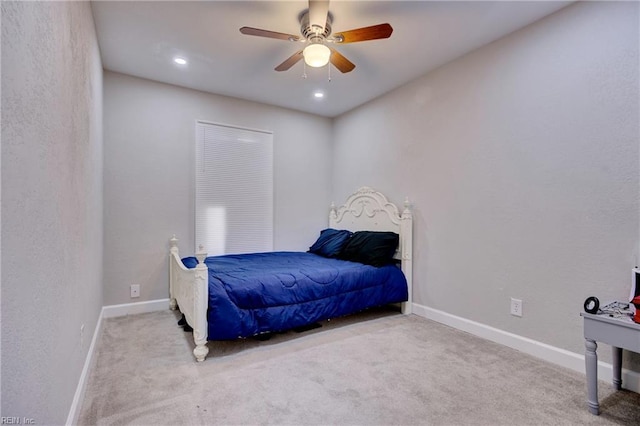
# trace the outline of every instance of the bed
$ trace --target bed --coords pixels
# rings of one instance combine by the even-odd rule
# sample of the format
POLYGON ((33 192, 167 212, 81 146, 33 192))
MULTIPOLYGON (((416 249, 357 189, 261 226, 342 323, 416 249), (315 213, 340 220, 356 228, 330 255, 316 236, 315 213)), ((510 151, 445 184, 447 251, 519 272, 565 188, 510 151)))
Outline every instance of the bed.
POLYGON ((402 211, 382 194, 368 187, 363 187, 348 197, 345 203, 339 207, 331 204, 328 228, 324 229, 308 252, 279 252, 216 256, 208 257, 202 246, 193 257, 180 258, 175 234, 170 240, 170 309, 179 309, 193 331, 195 346, 193 352, 197 361, 203 361, 208 353, 207 341, 236 339, 272 332, 283 331, 350 314, 374 307, 399 303, 404 314, 411 314, 412 298, 412 215, 408 198, 402 211))

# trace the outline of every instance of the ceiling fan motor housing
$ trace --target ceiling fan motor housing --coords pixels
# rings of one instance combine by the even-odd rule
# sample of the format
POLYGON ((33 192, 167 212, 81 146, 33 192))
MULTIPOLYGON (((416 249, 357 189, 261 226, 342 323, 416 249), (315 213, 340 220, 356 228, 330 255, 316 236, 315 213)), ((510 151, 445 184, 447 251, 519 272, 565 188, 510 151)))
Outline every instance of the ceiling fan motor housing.
POLYGON ((309 24, 309 14, 306 10, 302 15, 300 19, 301 27, 301 32, 304 37, 308 40, 314 42, 318 42, 323 41, 330 35, 332 30, 331 26, 332 20, 331 14, 327 14, 327 19, 324 30, 324 32, 321 27, 309 24))

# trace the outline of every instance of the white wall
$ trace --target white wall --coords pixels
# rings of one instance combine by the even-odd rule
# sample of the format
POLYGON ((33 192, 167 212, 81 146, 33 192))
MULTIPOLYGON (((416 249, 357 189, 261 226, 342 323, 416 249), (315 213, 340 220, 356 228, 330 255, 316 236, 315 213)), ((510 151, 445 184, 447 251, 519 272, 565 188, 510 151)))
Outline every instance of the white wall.
POLYGON ((627 2, 580 2, 461 58, 335 120, 334 135, 334 198, 340 199, 364 183, 390 195, 398 204, 407 195, 414 201, 414 302, 577 353, 584 351, 580 313, 586 296, 594 295, 603 300, 624 300, 629 294, 631 268, 638 263, 639 107, 638 3, 627 2), (523 299, 523 318, 509 316, 510 296, 523 299))
POLYGON ((1 6, 2 18, 2 214, 2 389, 2 415, 32 418, 36 424, 64 424, 68 414, 102 304, 102 68, 89 2, 3 2, 1 6), (85 327, 83 337, 80 331, 82 323, 85 327))
POLYGON ((179 247, 184 256, 194 253, 194 198, 195 120, 202 120, 235 125, 274 132, 274 188, 275 198, 274 249, 279 250, 306 250, 315 241, 320 230, 327 226, 331 179, 332 127, 329 119, 289 110, 186 89, 110 72, 105 72, 105 217, 104 297, 105 305, 168 298, 168 239, 175 233, 180 240, 179 247), (141 299, 130 299, 129 285, 133 283, 141 284, 141 299))

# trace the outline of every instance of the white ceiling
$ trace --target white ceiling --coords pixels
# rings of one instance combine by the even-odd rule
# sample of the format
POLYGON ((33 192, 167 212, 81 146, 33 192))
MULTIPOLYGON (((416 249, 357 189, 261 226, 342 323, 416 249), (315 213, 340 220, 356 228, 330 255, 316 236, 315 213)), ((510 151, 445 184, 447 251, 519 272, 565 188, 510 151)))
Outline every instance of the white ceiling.
POLYGON ((303 60, 284 73, 273 69, 300 48, 300 43, 243 35, 239 31, 240 27, 247 26, 296 35, 300 34, 299 14, 309 6, 306 0, 291 1, 94 1, 92 5, 104 69, 194 89, 293 109, 330 117, 335 117, 475 49, 529 24, 567 5, 571 1, 332 1, 330 5, 333 33, 389 22, 394 29, 391 38, 334 46, 357 67, 351 72, 343 75, 333 67, 328 82, 328 67, 318 69, 306 68, 307 78, 303 79, 303 60), (182 56, 189 61, 185 67, 172 63, 173 56, 182 56), (325 97, 319 101, 312 96, 315 90, 325 91, 325 97))

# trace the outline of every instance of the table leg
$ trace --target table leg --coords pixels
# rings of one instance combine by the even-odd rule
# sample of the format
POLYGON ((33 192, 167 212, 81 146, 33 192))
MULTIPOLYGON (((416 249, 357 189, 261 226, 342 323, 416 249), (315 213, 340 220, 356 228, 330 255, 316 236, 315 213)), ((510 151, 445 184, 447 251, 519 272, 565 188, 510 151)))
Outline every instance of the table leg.
POLYGON ((613 385, 616 390, 620 390, 622 382, 621 377, 622 350, 622 348, 612 347, 613 353, 613 385))
POLYGON ((586 375, 588 395, 588 403, 589 411, 593 414, 598 415, 599 413, 598 391, 597 386, 597 343, 593 340, 589 339, 585 339, 585 355, 586 375))

